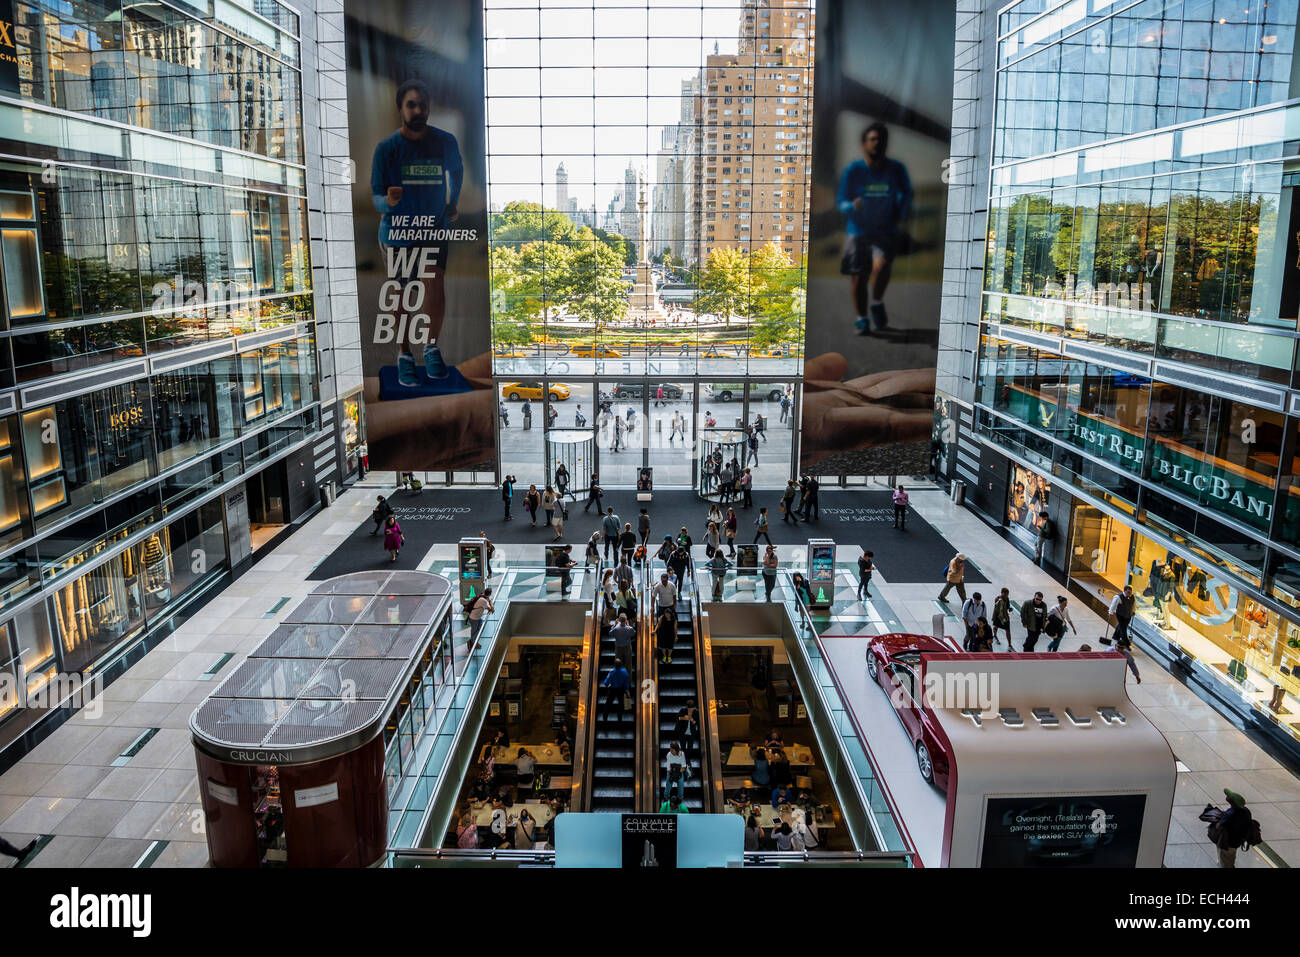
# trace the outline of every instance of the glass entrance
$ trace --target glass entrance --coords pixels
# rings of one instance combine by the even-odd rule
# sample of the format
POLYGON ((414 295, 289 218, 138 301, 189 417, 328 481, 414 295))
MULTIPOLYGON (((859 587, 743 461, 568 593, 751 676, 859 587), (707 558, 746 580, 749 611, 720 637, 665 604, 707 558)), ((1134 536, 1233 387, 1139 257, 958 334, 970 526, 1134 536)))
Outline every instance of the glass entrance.
POLYGON ((1096 604, 1107 606, 1114 594, 1125 587, 1132 534, 1127 526, 1096 508, 1088 505, 1076 505, 1073 518, 1074 538, 1072 543, 1069 572, 1072 582, 1082 588, 1096 604))
POLYGON ((645 463, 652 468, 656 488, 692 488, 694 480, 694 385, 689 382, 661 382, 651 381, 648 390, 648 424, 645 463))

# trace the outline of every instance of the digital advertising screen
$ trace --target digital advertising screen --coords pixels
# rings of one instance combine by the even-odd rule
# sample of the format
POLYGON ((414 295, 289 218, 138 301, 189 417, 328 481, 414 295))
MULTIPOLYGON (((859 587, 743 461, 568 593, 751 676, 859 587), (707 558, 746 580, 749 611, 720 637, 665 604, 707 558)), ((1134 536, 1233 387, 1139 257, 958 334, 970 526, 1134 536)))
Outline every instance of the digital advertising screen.
POLYGON ((491 375, 487 232, 482 5, 472 0, 440 0, 436 5, 406 0, 344 0, 354 234, 367 438, 372 469, 420 471, 489 467, 495 457, 495 411, 491 375))
POLYGON ((833 542, 813 543, 809 542, 809 583, 813 604, 819 606, 827 606, 832 603, 834 596, 836 547, 833 542))
POLYGON ((484 587, 484 571, 483 562, 485 546, 478 542, 460 542, 458 550, 458 559, 460 586, 460 594, 462 602, 467 602, 481 594, 484 587))
POLYGON ((980 867, 1054 867, 1131 868, 1136 866, 1146 802, 1145 794, 1087 795, 1053 797, 1033 796, 988 798, 980 867))
POLYGON ((867 0, 821 0, 817 4, 817 50, 814 84, 811 204, 809 214, 807 309, 801 451, 801 469, 818 474, 920 474, 928 471, 937 360, 951 133, 955 15, 951 0, 917 0, 893 5, 867 0))

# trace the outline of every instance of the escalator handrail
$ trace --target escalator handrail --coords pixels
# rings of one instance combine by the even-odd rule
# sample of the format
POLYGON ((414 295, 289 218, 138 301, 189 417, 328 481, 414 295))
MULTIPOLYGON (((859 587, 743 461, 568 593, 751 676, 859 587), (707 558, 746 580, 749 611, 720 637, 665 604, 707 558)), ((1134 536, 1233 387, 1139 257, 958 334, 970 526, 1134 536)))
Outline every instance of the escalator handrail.
POLYGON ((636 685, 633 690, 635 705, 635 786, 634 807, 640 812, 652 812, 658 809, 654 802, 657 767, 657 694, 647 695, 641 693, 641 687, 647 679, 652 680, 656 689, 658 684, 657 662, 654 652, 654 618, 650 583, 653 579, 653 563, 648 553, 641 569, 642 586, 639 605, 636 685))
POLYGON ((693 623, 697 672, 697 709, 700 721, 699 738, 701 783, 703 794, 702 809, 703 813, 717 813, 725 810, 725 800, 717 717, 718 707, 711 655, 711 636, 707 613, 702 610, 698 588, 695 597, 693 623))
POLYGON ((598 617, 589 610, 584 615, 583 650, 580 674, 578 716, 574 744, 574 766, 571 784, 569 807, 575 811, 589 811, 591 804, 591 781, 594 765, 596 699, 598 695, 598 684, 600 648, 598 617))

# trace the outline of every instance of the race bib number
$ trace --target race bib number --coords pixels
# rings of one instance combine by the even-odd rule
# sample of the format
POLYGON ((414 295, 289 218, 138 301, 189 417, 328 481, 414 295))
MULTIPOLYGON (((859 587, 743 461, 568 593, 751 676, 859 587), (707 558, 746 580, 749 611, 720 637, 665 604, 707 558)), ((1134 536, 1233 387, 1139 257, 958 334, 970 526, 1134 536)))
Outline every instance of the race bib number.
POLYGON ((439 164, 404 164, 401 169, 403 186, 428 186, 441 185, 443 181, 443 167, 439 164))

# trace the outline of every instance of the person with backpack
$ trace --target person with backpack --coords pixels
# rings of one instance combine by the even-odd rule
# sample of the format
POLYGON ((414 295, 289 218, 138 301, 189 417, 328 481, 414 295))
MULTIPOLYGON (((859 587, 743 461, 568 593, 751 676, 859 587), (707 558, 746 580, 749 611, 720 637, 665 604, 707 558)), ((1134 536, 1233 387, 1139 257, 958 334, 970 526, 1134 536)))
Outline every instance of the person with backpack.
POLYGON ((783 522, 792 523, 798 526, 798 520, 795 516, 795 499, 799 492, 799 486, 794 478, 789 478, 780 505, 780 509, 783 515, 783 522))
POLYGON ((1057 604, 1050 609, 1045 630, 1052 639, 1047 650, 1053 652, 1058 651, 1067 627, 1077 635, 1077 631, 1067 609, 1068 599, 1064 596, 1059 594, 1057 604))
POLYGON ((1041 511, 1035 543, 1035 563, 1041 565, 1045 544, 1055 538, 1055 527, 1047 511, 1041 511))
POLYGON ((523 426, 524 430, 531 430, 532 418, 532 410, 531 403, 525 399, 521 409, 523 420, 523 426))
POLYGON ((792 403, 789 395, 783 393, 779 402, 780 410, 780 415, 779 422, 783 424, 788 420, 792 403))
POLYGON ((1007 640, 1008 650, 1013 650, 1010 623, 1010 606, 1009 589, 1004 587, 1000 591, 999 596, 995 599, 992 611, 991 623, 993 640, 998 641, 998 632, 1005 629, 1007 640))
POLYGON ((1244 845, 1252 846, 1262 842, 1259 826, 1250 812, 1242 795, 1225 787, 1224 793, 1229 805, 1209 826, 1206 833, 1217 848, 1220 868, 1234 868, 1238 849, 1244 845))
POLYGON ((961 610, 961 616, 965 629, 965 637, 964 646, 965 650, 973 650, 971 646, 972 640, 977 630, 980 620, 987 619, 987 609, 980 592, 974 592, 971 597, 963 603, 961 610))
POLYGON ((959 552, 947 565, 944 572, 945 584, 938 597, 938 601, 944 601, 951 590, 955 588, 962 601, 966 601, 966 594, 964 586, 964 575, 966 556, 959 552))
POLYGON ((391 506, 384 495, 379 495, 377 498, 377 503, 372 512, 372 517, 375 522, 375 526, 370 535, 375 536, 384 525, 387 518, 394 514, 391 506))
POLYGON ((470 623, 471 642, 477 640, 482 628, 485 615, 494 612, 494 604, 492 598, 492 587, 486 587, 481 594, 470 603, 467 616, 470 623))
POLYGON ((633 555, 638 543, 637 534, 633 531, 631 523, 625 523, 619 537, 619 547, 623 564, 630 566, 633 560, 633 555))
POLYGON ((874 568, 873 552, 864 548, 857 561, 859 576, 859 584, 857 594, 858 600, 870 599, 870 583, 874 568))
POLYGON ((1044 600, 1042 592, 1035 592, 1032 600, 1021 605, 1021 621, 1027 632, 1023 648, 1024 652, 1034 652, 1037 640, 1046 627, 1049 609, 1044 600))

